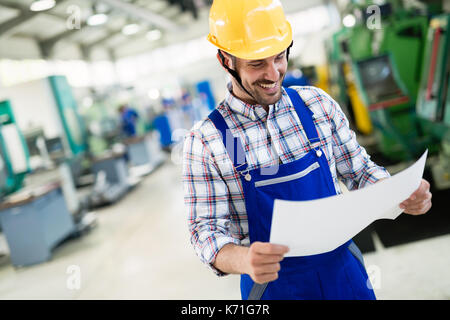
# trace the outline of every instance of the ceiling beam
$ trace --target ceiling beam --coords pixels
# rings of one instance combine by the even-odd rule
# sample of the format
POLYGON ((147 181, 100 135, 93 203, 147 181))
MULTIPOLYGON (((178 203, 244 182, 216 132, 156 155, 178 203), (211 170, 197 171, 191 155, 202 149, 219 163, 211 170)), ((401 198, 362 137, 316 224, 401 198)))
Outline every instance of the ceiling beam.
MULTIPOLYGON (((51 12, 51 10, 41 11, 31 11, 28 6, 21 4, 16 1, 0 0, 0 6, 8 8, 17 10, 20 12, 18 16, 7 21, 0 25, 0 37, 9 35, 13 33, 13 29, 17 27, 36 16, 42 14, 49 14, 56 17, 64 19, 66 18, 51 12)), ((57 1, 54 8, 59 5, 68 0, 61 0, 57 1)))
POLYGON ((175 23, 168 19, 162 15, 156 13, 144 7, 137 6, 133 4, 119 0, 101 0, 101 1, 110 5, 110 6, 130 15, 137 19, 148 22, 149 24, 154 25, 166 30, 178 32, 180 31, 180 27, 175 23))
POLYGON ((38 44, 44 57, 45 58, 49 58, 52 54, 53 49, 57 42, 74 34, 78 32, 84 28, 88 26, 87 21, 82 21, 79 29, 69 29, 58 34, 50 38, 42 40, 39 41, 38 44))
MULTIPOLYGON (((0 6, 7 7, 5 8, 15 9, 24 12, 28 11, 31 12, 28 6, 21 4, 16 1, 0 0, 0 6)), ((36 14, 47 15, 55 17, 65 21, 67 18, 66 16, 59 14, 55 12, 51 12, 53 8, 49 10, 36 12, 36 14)), ((61 0, 56 3, 55 7, 61 4, 68 0, 61 0)))
POLYGON ((1 24, 0 25, 0 37, 3 36, 9 35, 9 34, 13 33, 13 29, 14 29, 32 18, 38 14, 38 12, 26 11, 22 11, 19 15, 1 24))
POLYGON ((27 6, 17 3, 17 1, 11 1, 1 0, 0 2, 0 6, 6 7, 7 8, 14 9, 22 11, 25 11, 25 9, 29 9, 27 6))

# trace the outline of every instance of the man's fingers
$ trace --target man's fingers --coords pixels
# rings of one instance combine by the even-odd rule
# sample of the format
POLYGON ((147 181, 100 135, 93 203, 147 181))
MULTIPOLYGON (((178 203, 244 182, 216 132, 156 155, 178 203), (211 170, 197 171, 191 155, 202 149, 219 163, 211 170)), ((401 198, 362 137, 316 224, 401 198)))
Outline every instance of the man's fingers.
POLYGON ((260 254, 258 253, 253 256, 253 262, 258 264, 262 264, 277 263, 283 260, 285 256, 281 255, 272 255, 260 254))
POLYGON ((428 202, 431 201, 432 197, 432 196, 431 192, 427 191, 419 197, 414 200, 411 199, 411 197, 400 204, 400 208, 405 209, 411 209, 419 207, 428 202))
POLYGON ((424 209, 429 209, 430 206, 431 208, 431 202, 428 200, 424 200, 426 201, 423 201, 413 205, 407 207, 406 210, 407 213, 412 212, 418 212, 426 210, 424 209))
POLYGON ((252 277, 253 280, 257 283, 261 284, 273 281, 277 279, 278 279, 278 273, 270 273, 268 274, 264 274, 252 277))
POLYGON ((278 278, 278 273, 281 267, 280 263, 283 259, 285 254, 289 250, 287 246, 268 243, 258 242, 254 242, 250 247, 248 258, 249 266, 250 268, 249 273, 254 281, 258 283, 263 283, 273 281, 278 278))
POLYGON ((269 243, 258 242, 254 242, 251 247, 255 252, 260 254, 275 255, 283 255, 289 251, 289 249, 287 246, 269 243))
POLYGON ((271 264, 264 264, 260 265, 256 268, 255 269, 254 273, 255 275, 259 275, 271 273, 276 273, 281 270, 280 269, 281 267, 279 263, 275 263, 271 264))
POLYGON ((417 189, 412 193, 408 199, 409 200, 415 200, 422 197, 424 194, 429 192, 430 186, 429 182, 423 179, 422 179, 421 183, 417 189))
POLYGON ((413 194, 417 193, 421 194, 419 193, 426 192, 428 189, 429 191, 430 186, 429 182, 424 179, 422 179, 421 184, 420 183, 419 187, 413 194))
POLYGON ((405 210, 405 214, 406 213, 414 215, 418 215, 423 214, 427 212, 431 209, 432 205, 431 201, 430 203, 429 201, 428 204, 424 206, 417 209, 409 209, 405 210))

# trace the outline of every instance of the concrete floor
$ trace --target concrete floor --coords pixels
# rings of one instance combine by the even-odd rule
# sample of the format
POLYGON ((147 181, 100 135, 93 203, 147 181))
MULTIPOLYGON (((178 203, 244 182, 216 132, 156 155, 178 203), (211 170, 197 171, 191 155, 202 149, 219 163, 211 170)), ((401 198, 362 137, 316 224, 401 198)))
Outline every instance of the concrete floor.
MULTIPOLYGON (((8 254, 0 258, 0 299, 240 299, 239 286, 239 277, 235 275, 219 278, 201 264, 190 245, 183 202, 183 191, 181 183, 181 166, 168 162, 146 178, 141 184, 118 203, 96 211, 99 221, 98 227, 81 238, 67 242, 55 249, 51 261, 38 265, 16 269, 12 266, 8 254), (79 283, 75 281, 73 270, 79 271, 79 283)), ((365 255, 365 262, 372 279, 378 299, 450 299, 450 235, 443 236, 385 249, 374 234, 377 251, 365 255)), ((7 250, 5 239, 0 238, 0 252, 7 250)))

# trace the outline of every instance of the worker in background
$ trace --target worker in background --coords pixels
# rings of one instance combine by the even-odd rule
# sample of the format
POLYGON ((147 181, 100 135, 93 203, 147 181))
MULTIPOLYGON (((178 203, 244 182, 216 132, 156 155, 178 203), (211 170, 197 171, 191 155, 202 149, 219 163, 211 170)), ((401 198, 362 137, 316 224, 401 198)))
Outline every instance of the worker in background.
POLYGON ((181 100, 181 109, 183 113, 183 128, 189 129, 193 124, 195 120, 195 111, 193 107, 192 101, 192 97, 188 91, 184 89, 182 93, 181 100))
POLYGON ((287 72, 285 77, 283 81, 283 87, 298 86, 306 86, 311 85, 310 81, 303 73, 300 69, 296 68, 287 72))
MULTIPOLYGON (((360 253, 351 240, 333 251, 321 254, 301 257, 284 257, 290 248, 269 242, 273 203, 275 198, 290 200, 310 200, 341 194, 338 178, 350 189, 362 188, 390 176, 385 169, 373 163, 363 147, 359 145, 340 106, 323 90, 309 86, 281 87, 286 72, 289 53, 292 42, 292 31, 279 1, 265 0, 215 0, 210 11, 210 32, 207 39, 218 48, 217 59, 232 77, 225 98, 207 118, 195 124, 186 137, 184 145, 183 178, 191 241, 200 259, 218 275, 241 274, 241 294, 243 299, 376 299, 364 266, 360 260, 360 253)), ((431 195, 428 181, 422 180, 420 187, 401 206, 406 213, 415 215, 427 212, 431 206, 431 195)))
POLYGON ((136 135, 136 130, 137 122, 139 118, 137 111, 130 107, 126 105, 121 105, 118 110, 120 114, 121 118, 121 122, 122 132, 126 137, 132 137, 136 135))

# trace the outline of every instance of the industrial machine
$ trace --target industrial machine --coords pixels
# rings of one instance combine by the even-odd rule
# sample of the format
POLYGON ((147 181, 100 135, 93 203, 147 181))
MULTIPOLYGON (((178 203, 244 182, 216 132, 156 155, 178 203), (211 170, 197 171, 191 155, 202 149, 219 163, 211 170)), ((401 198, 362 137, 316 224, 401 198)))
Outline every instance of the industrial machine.
POLYGON ((16 122, 11 106, 10 101, 7 100, 0 102, 0 178, 0 194, 1 198, 20 189, 23 185, 23 181, 25 176, 30 170, 29 156, 28 149, 23 136, 16 122))
POLYGON ((329 93, 336 99, 340 106, 347 116, 349 120, 351 128, 363 134, 368 134, 372 133, 372 125, 368 110, 359 93, 356 86, 356 82, 353 71, 352 57, 350 54, 348 44, 351 38, 350 29, 345 28, 333 34, 331 45, 327 44, 327 49, 329 65, 329 93))
POLYGON ((104 97, 97 94, 92 97, 92 104, 86 108, 81 112, 88 134, 87 140, 89 153, 93 156, 98 156, 110 149, 114 143, 118 142, 118 138, 120 134, 120 125, 117 113, 115 114, 110 102, 104 97))
POLYGON ((440 145, 438 158, 431 163, 431 168, 433 179, 437 188, 442 189, 450 188, 450 37, 449 33, 450 29, 450 14, 434 16, 430 22, 430 26, 428 31, 423 64, 422 76, 420 84, 416 107, 419 123, 423 132, 427 132, 431 140, 440 145))
MULTIPOLYGON (((26 179, 26 188, 35 188, 40 185, 56 180, 60 182, 66 204, 76 226, 76 230, 82 230, 89 227, 82 220, 88 212, 83 199, 79 198, 75 190, 77 180, 82 174, 82 162, 86 160, 84 156, 86 149, 86 137, 84 127, 77 110, 77 105, 72 93, 71 88, 64 76, 51 76, 46 78, 36 80, 11 87, 7 87, 3 91, 11 101, 9 118, 13 120, 12 109, 17 117, 17 126, 27 133, 27 140, 20 135, 9 133, 8 141, 15 146, 16 159, 10 162, 15 166, 23 166, 25 160, 27 169, 14 170, 16 175, 15 184, 20 186, 19 181, 26 179), (43 161, 35 167, 45 170, 31 170, 29 163, 29 155, 27 150, 25 156, 19 157, 17 154, 20 146, 19 139, 25 147, 28 143, 34 157, 41 157, 43 161)), ((19 190, 16 186, 12 191, 19 190)))
POLYGON ((71 214, 67 207, 64 195, 58 182, 53 182, 31 188, 23 189, 9 196, 0 203, 0 223, 9 247, 9 253, 12 264, 16 267, 25 266, 40 263, 46 261, 51 258, 51 254, 53 249, 66 238, 71 236, 77 230, 71 214))
POLYGON ((388 162, 395 163, 416 159, 425 149, 429 149, 431 155, 440 149, 440 138, 434 139, 430 133, 434 125, 424 125, 419 115, 420 111, 416 109, 416 103, 421 103, 418 99, 419 86, 423 78, 423 62, 429 60, 425 54, 429 21, 429 16, 442 10, 442 3, 438 1, 407 8, 399 1, 391 1, 377 2, 377 12, 368 10, 374 3, 370 1, 352 1, 345 14, 352 16, 355 20, 354 25, 348 25, 333 35, 332 44, 329 51, 332 94, 350 110, 349 116, 357 129, 363 133, 374 133, 377 149, 388 162))
POLYGON ((334 33, 327 45, 330 93, 339 103, 349 119, 352 128, 367 136, 358 136, 363 140, 374 141, 364 145, 375 162, 386 167, 392 175, 404 168, 428 149, 428 158, 424 178, 430 182, 434 198, 432 212, 419 219, 405 215, 394 221, 379 221, 362 232, 355 241, 364 248, 373 246, 370 233, 375 231, 385 247, 447 233, 448 229, 440 227, 448 225, 445 214, 446 206, 442 206, 442 195, 447 200, 450 187, 450 136, 449 37, 448 32, 449 14, 442 14, 442 1, 369 1, 353 0, 342 14, 344 27, 334 33))
POLYGON ((53 160, 55 166, 64 159, 72 159, 72 161, 82 161, 82 157, 87 148, 85 128, 77 110, 77 104, 73 96, 71 89, 64 76, 49 76, 49 77, 35 80, 10 87, 7 87, 2 90, 11 101, 13 110, 17 117, 18 126, 25 132, 43 130, 46 146, 49 147, 49 155, 53 160))
MULTIPOLYGON (((89 147, 93 147, 88 142, 88 131, 79 110, 71 88, 65 76, 49 76, 49 77, 28 82, 4 89, 6 93, 14 102, 14 107, 19 115, 19 125, 29 133, 34 128, 42 128, 45 138, 45 146, 50 160, 54 164, 53 168, 68 167, 72 177, 62 174, 67 180, 65 191, 68 204, 78 202, 70 198, 77 196, 71 185, 79 189, 81 195, 84 191, 79 188, 94 188, 98 172, 92 170, 92 163, 104 152, 108 151, 108 146, 95 150, 98 154, 91 154, 89 147)), ((97 199, 101 198, 102 193, 109 194, 109 188, 114 188, 112 181, 109 185, 101 184, 95 186, 97 199)), ((92 205, 93 201, 85 201, 84 196, 91 197, 93 193, 86 193, 79 199, 83 204, 92 205)), ((127 184, 119 188, 125 194, 131 186, 127 184)), ((84 206, 73 205, 76 211, 89 209, 84 206)), ((95 206, 99 204, 99 201, 95 201, 95 206)))
POLYGON ((54 183, 42 185, 28 185, 24 183, 25 177, 31 171, 27 144, 16 122, 10 101, 0 101, 0 162, 1 166, 0 173, 0 225, 8 244, 11 260, 14 266, 21 266, 33 264, 48 260, 51 256, 51 250, 64 239, 78 230, 70 211, 66 205, 67 201, 60 183, 54 183))
POLYGON ((77 104, 72 92, 71 88, 67 81, 66 77, 62 76, 49 76, 48 80, 50 84, 56 105, 61 121, 63 127, 65 140, 69 147, 72 156, 76 156, 86 150, 87 146, 86 139, 86 131, 83 123, 77 109, 77 104))

